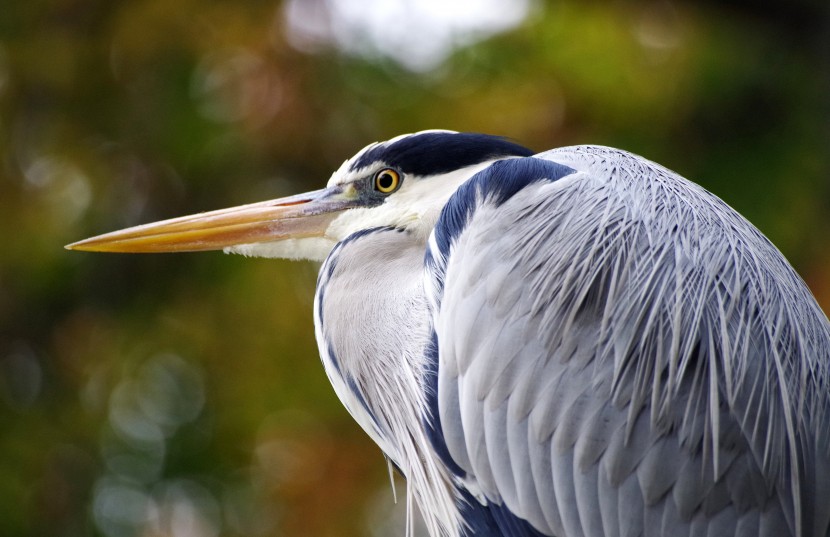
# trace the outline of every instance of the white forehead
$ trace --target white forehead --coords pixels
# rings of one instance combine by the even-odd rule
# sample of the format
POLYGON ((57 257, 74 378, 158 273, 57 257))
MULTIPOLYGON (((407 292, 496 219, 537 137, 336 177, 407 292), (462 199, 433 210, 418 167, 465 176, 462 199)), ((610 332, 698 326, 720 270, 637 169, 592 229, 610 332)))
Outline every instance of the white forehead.
POLYGON ((382 144, 381 142, 376 142, 366 146, 351 158, 344 161, 341 165, 331 176, 327 183, 327 187, 348 183, 365 174, 368 167, 366 166, 356 170, 351 170, 352 163, 361 157, 364 153, 373 148, 382 144))

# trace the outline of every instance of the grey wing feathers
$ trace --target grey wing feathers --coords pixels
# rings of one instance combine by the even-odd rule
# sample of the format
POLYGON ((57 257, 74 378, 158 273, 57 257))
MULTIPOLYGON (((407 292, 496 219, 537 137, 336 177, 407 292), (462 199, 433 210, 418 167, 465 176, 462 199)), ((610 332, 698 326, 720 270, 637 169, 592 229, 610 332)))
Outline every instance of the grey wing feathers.
POLYGON ((433 317, 439 348, 438 402, 444 437, 451 456, 467 474, 465 484, 487 501, 501 503, 544 533, 566 537, 661 535, 826 537, 830 526, 830 474, 828 429, 830 338, 827 319, 785 259, 757 230, 717 198, 667 170, 634 155, 602 147, 574 147, 537 155, 579 171, 558 181, 532 183, 499 206, 481 200, 465 230, 456 239, 447 262, 443 297, 433 317))

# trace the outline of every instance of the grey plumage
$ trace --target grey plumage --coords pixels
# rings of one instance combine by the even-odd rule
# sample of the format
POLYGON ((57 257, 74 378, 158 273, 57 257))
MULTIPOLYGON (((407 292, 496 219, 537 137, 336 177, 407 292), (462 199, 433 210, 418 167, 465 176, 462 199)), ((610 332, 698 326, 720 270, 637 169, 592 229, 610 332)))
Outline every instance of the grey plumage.
POLYGON ((830 510, 828 483, 827 381, 830 353, 827 321, 803 283, 779 253, 757 230, 717 198, 665 169, 627 153, 595 146, 554 150, 537 156, 570 166, 581 173, 519 193, 498 208, 483 203, 451 251, 440 309, 433 312, 440 347, 439 394, 452 393, 439 408, 449 451, 490 501, 503 502, 541 531, 553 535, 676 535, 674 528, 689 524, 689 535, 744 535, 826 535, 830 510), (533 467, 550 474, 522 487, 536 490, 518 492, 510 479, 514 462, 528 453, 533 467), (485 301, 494 276, 500 293, 510 297, 505 308, 485 301), (511 443, 485 433, 510 431, 511 443), (541 506, 527 498, 546 498, 541 506))
POLYGON ((776 248, 759 231, 718 198, 663 167, 621 150, 591 146, 563 148, 537 154, 495 136, 428 130, 366 147, 337 170, 325 190, 132 228, 70 245, 83 250, 148 252, 217 249, 252 255, 322 260, 314 310, 316 336, 325 369, 342 403, 407 478, 409 513, 417 503, 431 536, 484 535, 583 537, 830 537, 830 324, 805 285, 776 248))

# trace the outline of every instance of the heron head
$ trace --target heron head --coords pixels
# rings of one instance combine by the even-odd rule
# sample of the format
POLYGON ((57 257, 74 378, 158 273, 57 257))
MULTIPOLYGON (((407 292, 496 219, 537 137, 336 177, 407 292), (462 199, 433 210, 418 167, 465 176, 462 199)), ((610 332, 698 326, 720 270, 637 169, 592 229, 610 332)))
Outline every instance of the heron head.
POLYGON ((392 227, 406 229, 425 241, 447 200, 464 181, 496 160, 531 155, 532 151, 499 137, 480 134, 433 130, 400 136, 385 142, 370 144, 344 163, 331 177, 326 188, 294 196, 166 220, 105 234, 68 245, 68 249, 109 252, 142 253, 219 250, 252 256, 323 260, 337 242, 361 230, 377 227, 392 227))

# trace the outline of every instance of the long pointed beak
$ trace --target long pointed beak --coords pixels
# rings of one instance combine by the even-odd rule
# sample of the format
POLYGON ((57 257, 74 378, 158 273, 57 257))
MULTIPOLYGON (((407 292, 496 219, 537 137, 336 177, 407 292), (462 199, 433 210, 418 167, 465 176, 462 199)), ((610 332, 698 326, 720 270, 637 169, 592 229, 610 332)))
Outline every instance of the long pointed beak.
POLYGON ((66 249, 101 252, 140 253, 179 252, 216 250, 238 245, 282 240, 324 236, 329 224, 342 211, 355 205, 354 197, 340 187, 332 187, 325 189, 279 199, 181 217, 138 226, 93 237, 67 245, 66 249))

